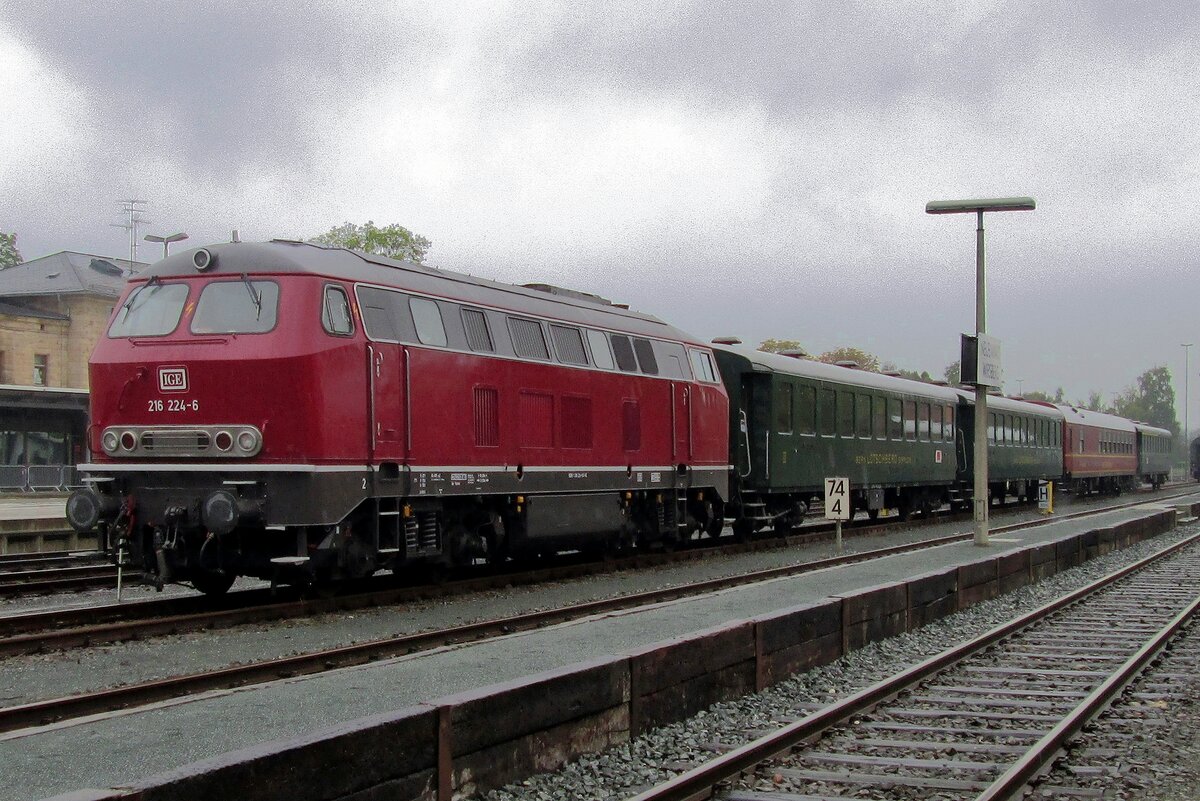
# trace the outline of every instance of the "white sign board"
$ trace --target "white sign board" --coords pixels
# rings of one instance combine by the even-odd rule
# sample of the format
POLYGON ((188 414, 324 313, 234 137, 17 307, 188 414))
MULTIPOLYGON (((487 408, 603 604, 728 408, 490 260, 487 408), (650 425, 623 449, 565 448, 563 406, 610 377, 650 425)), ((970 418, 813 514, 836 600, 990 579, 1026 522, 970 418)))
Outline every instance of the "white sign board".
POLYGON ((847 478, 825 478, 824 515, 825 519, 836 520, 849 520, 851 516, 851 500, 849 494, 849 483, 847 478))
POLYGON ((1038 490, 1038 507, 1042 510, 1049 510, 1051 507, 1051 486, 1049 481, 1044 480, 1040 480, 1038 490))
POLYGON ((1003 385, 1003 372, 1001 362, 1001 347, 999 339, 985 334, 978 334, 978 382, 984 386, 998 388, 1003 385))

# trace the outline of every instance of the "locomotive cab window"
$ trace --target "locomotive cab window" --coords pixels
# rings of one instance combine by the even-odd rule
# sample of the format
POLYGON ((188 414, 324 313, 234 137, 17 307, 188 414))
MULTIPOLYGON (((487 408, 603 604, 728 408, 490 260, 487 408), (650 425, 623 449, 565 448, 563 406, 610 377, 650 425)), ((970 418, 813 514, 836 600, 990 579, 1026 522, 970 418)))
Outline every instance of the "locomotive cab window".
POLYGON ((328 333, 339 336, 350 336, 353 332, 353 324, 348 297, 344 290, 340 287, 328 285, 325 289, 322 311, 322 326, 328 333))
POLYGON ((711 357, 707 352, 691 349, 688 350, 689 355, 695 377, 699 381, 711 383, 716 383, 717 379, 716 374, 711 357))
POLYGON ((435 301, 415 297, 409 299, 409 305, 413 318, 418 338, 422 344, 445 347, 447 343, 446 333, 439 306, 435 301))
POLYGON ((201 292, 191 323, 191 333, 196 334, 209 334, 213 333, 232 334, 265 333, 275 328, 279 290, 278 285, 272 281, 251 281, 243 276, 243 280, 214 282, 206 285, 201 292))
POLYGON ((171 333, 178 325, 188 294, 188 285, 184 283, 165 284, 158 280, 153 280, 132 292, 116 313, 108 333, 112 337, 161 336, 171 333))
POLYGON ((611 370, 615 368, 612 353, 609 346, 607 337, 601 332, 587 329, 586 336, 594 365, 602 369, 611 370))
POLYGON ((657 375, 659 372, 657 361, 651 344, 648 340, 640 339, 633 339, 633 345, 641 371, 645 374, 650 375, 657 375))
POLYGON ((621 371, 628 372, 637 372, 638 366, 629 337, 617 334, 612 334, 610 338, 617 365, 621 371))

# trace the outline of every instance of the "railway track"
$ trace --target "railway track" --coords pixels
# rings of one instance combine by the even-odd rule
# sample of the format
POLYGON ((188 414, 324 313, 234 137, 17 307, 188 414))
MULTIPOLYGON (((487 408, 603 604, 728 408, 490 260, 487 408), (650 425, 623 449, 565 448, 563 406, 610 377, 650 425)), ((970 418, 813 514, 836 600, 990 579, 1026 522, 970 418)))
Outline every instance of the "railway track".
POLYGON ((807 716, 638 795, 635 801, 658 801, 714 797, 734 801, 809 801, 839 798, 973 800, 984 801, 1019 798, 1027 786, 1054 763, 1066 743, 1111 702, 1191 620, 1200 604, 1194 577, 1200 569, 1200 533, 1012 621, 807 716))
POLYGON ((117 569, 110 564, 83 564, 58 567, 42 567, 31 570, 0 571, 0 597, 5 597, 75 591, 116 585, 117 569))
MULTIPOLYGON (((708 593, 725 589, 970 539, 973 534, 959 534, 726 577, 474 623, 446 629, 386 638, 308 653, 227 667, 218 670, 168 678, 0 709, 0 732, 202 692, 329 670, 441 646, 571 621, 583 617, 708 593)), ((321 601, 300 601, 255 609, 232 609, 222 613, 199 613, 133 624, 122 622, 0 640, 0 648, 29 650, 69 644, 84 644, 114 638, 211 626, 218 615, 227 623, 244 619, 248 615, 274 615, 279 619, 294 611, 294 604, 308 607, 309 613, 336 601, 332 599, 321 601)), ((1027 528, 1042 521, 1032 521, 995 529, 996 533, 1027 528)), ((1110 511, 1111 507, 1081 514, 1097 514, 1110 511)), ((392 602, 398 602, 394 594, 388 595, 392 602)))

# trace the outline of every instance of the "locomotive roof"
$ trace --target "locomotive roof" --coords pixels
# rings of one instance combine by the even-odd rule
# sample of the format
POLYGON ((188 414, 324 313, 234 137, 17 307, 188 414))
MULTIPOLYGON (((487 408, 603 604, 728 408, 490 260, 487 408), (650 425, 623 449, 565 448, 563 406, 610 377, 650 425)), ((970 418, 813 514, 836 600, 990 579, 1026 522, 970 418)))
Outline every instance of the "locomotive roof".
POLYGON ((1061 410, 1067 422, 1079 425, 1097 426, 1120 431, 1135 432, 1135 424, 1128 419, 1111 414, 1084 409, 1068 405, 1056 404, 1057 408, 1061 410))
POLYGON ((755 370, 793 375, 835 383, 866 387, 898 393, 919 395, 947 402, 956 402, 958 397, 955 391, 949 388, 904 378, 883 375, 878 373, 755 350, 748 348, 723 345, 712 345, 715 352, 724 352, 746 359, 755 370))
POLYGON ((591 300, 583 293, 554 292, 509 284, 411 262, 395 260, 377 255, 301 242, 275 240, 264 243, 226 243, 207 246, 207 250, 215 256, 215 265, 201 273, 193 266, 192 257, 200 248, 182 250, 156 263, 137 275, 136 279, 252 274, 308 274, 405 290, 536 316, 570 320, 582 324, 656 337, 699 343, 696 339, 651 315, 609 304, 598 298, 591 300))

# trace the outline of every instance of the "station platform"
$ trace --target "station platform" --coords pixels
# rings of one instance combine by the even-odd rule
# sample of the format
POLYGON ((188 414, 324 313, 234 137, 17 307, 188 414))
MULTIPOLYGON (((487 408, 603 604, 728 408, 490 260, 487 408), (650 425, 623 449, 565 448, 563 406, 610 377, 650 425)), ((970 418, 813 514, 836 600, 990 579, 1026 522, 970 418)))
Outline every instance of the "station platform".
POLYGON ((18 493, 0 493, 0 555, 65 550, 84 550, 96 547, 95 536, 79 535, 71 529, 66 519, 65 510, 67 494, 55 492, 18 493))
MULTIPOLYGON (((1163 528, 1174 525, 1176 505, 1200 502, 1198 494, 1075 520, 1048 519, 1043 525, 993 536, 991 546, 982 549, 966 541, 616 613, 472 644, 462 644, 350 668, 161 703, 100 719, 75 721, 0 735, 0 774, 22 779, 0 787, 0 799, 37 799, 87 788, 100 788, 79 798, 120 798, 126 791, 103 788, 142 788, 144 798, 201 797, 220 788, 184 786, 198 775, 223 774, 227 780, 281 772, 284 756, 336 738, 357 737, 364 743, 381 741, 375 729, 389 732, 382 742, 390 752, 416 761, 437 748, 423 741, 406 751, 406 742, 431 726, 435 745, 440 724, 458 723, 462 730, 452 736, 461 748, 482 736, 484 716, 468 731, 472 717, 499 706, 492 699, 540 674, 549 687, 565 675, 572 703, 588 706, 591 693, 615 695, 617 707, 643 691, 629 665, 642 655, 663 653, 661 646, 726 626, 732 644, 745 621, 780 620, 787 610, 810 609, 823 616, 831 601, 864 597, 918 576, 961 576, 983 559, 998 560, 1017 554, 1051 553, 1065 542, 1082 542, 1085 532, 1125 530, 1152 519, 1163 528)), ((617 741, 644 727, 626 713, 585 711, 594 739, 617 741)), ((732 665, 727 677, 755 689, 753 677, 732 665)), ((863 635, 888 628, 886 621, 863 620, 863 635)), ((339 769, 327 764, 329 783, 346 771, 363 771, 348 763, 339 769)), ((544 714, 525 689, 530 721, 544 714)), ((429 782, 428 769, 414 764, 412 782, 429 782)), ((819 617, 800 615, 795 625, 822 626, 819 617)), ((971 523, 957 523, 944 531, 969 532, 971 523)), ((683 660, 675 666, 684 674, 694 668, 683 660)), ((503 758, 512 764, 524 758, 516 752, 503 758)), ((381 745, 362 746, 363 758, 381 745)), ((838 620, 838 643, 846 642, 838 620)), ((299 771, 312 770, 312 756, 299 771)))

